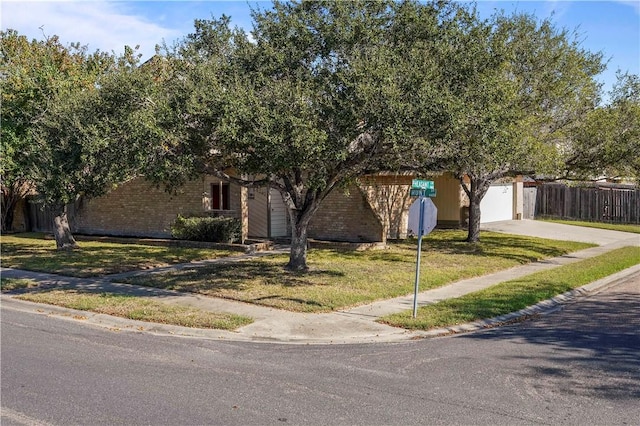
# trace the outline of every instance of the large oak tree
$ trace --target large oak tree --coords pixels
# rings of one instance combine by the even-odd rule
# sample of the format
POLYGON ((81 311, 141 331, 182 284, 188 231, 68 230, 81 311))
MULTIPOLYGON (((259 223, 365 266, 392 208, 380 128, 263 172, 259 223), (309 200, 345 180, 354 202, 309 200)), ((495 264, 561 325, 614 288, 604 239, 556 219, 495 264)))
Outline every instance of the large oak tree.
MULTIPOLYGON (((86 47, 79 44, 63 45, 56 36, 30 41, 13 30, 2 33, 1 77, 3 106, 2 144, 3 196, 7 187, 25 187, 36 192, 38 201, 52 211, 54 216, 53 230, 58 249, 77 247, 67 219, 67 205, 82 197, 91 198, 105 194, 116 185, 133 177, 155 152, 144 143, 162 144, 162 134, 157 133, 156 117, 162 113, 161 103, 153 93, 156 86, 153 77, 158 75, 153 66, 138 67, 138 58, 134 50, 126 47, 124 56, 119 57, 99 51, 90 54, 86 47)), ((3 204, 3 211, 11 206, 3 204)))
MULTIPOLYGON (((48 148, 56 144, 55 140, 42 141, 36 137, 39 127, 47 120, 51 110, 71 98, 74 93, 94 90, 96 78, 113 64, 113 58, 109 55, 98 52, 89 55, 86 48, 77 44, 64 46, 55 35, 41 40, 29 40, 12 29, 1 33, 0 80, 2 91, 2 153, 3 229, 10 227, 11 216, 16 200, 25 195, 29 191, 35 190, 51 203, 57 202, 57 222, 64 218, 63 200, 50 195, 49 185, 44 184, 44 174, 55 176, 56 185, 67 177, 45 166, 46 161, 66 160, 63 156, 54 157, 48 148)), ((66 243, 74 245, 72 238, 66 243)))
MULTIPOLYGON (((178 127, 182 142, 167 151, 168 158, 191 157, 192 170, 215 174, 245 185, 266 185, 279 191, 288 210, 291 227, 291 250, 288 270, 307 270, 307 228, 313 216, 329 193, 365 171, 373 171, 399 164, 400 152, 420 140, 425 147, 434 128, 441 101, 430 84, 438 70, 429 56, 424 56, 426 47, 438 33, 438 21, 444 11, 437 4, 424 7, 415 3, 373 2, 315 2, 285 3, 275 2, 272 9, 253 12, 254 26, 251 36, 229 28, 228 19, 196 22, 196 31, 168 52, 165 63, 179 76, 171 81, 174 103, 184 124, 178 127), (420 20, 419 31, 409 32, 409 28, 417 28, 415 20, 420 20), (234 174, 224 172, 233 168, 234 174)), ((163 171, 155 177, 163 178, 163 171)))
POLYGON ((556 172, 561 168, 560 153, 568 134, 595 105, 598 99, 598 85, 593 77, 604 69, 601 54, 584 50, 577 35, 564 29, 557 29, 550 20, 538 21, 535 17, 524 14, 505 15, 500 13, 487 20, 481 20, 473 8, 461 7, 446 34, 438 53, 442 71, 442 92, 448 94, 450 123, 446 136, 440 140, 442 146, 423 164, 426 168, 452 172, 459 177, 470 202, 468 242, 478 241, 480 233, 480 204, 490 185, 498 179, 517 174, 550 171, 556 172))

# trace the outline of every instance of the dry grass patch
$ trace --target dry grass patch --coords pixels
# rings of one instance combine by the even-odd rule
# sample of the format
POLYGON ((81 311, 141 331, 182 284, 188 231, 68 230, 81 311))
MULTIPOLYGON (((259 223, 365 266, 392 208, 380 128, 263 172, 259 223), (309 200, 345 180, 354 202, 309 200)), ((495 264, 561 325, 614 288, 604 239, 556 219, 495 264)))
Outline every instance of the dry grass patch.
POLYGON ((233 314, 211 312, 190 308, 165 304, 150 299, 109 293, 91 293, 74 290, 52 290, 23 294, 15 297, 22 300, 59 306, 67 308, 105 314, 135 320, 197 328, 233 330, 252 322, 251 318, 233 314))

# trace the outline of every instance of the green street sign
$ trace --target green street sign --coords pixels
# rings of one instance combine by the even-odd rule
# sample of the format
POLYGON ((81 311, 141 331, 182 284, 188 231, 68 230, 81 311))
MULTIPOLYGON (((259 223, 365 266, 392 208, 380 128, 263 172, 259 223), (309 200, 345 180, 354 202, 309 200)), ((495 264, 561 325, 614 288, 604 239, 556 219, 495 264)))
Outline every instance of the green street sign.
POLYGON ((410 191, 410 196, 413 197, 418 197, 422 196, 431 197, 435 197, 436 195, 436 190, 434 189, 426 190, 428 189, 415 188, 411 188, 410 191))
POLYGON ((412 182, 412 189, 423 189, 428 191, 430 190, 434 190, 434 183, 433 181, 417 179, 413 179, 412 182))

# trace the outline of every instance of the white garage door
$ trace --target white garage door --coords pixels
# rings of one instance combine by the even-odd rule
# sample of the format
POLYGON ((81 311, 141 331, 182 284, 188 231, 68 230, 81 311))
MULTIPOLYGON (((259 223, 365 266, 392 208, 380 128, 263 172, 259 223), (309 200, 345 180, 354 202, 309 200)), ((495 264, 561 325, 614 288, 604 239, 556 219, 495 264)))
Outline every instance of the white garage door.
POLYGON ((494 185, 490 187, 485 196, 481 202, 481 223, 493 222, 513 219, 513 184, 507 184, 505 185, 494 185))

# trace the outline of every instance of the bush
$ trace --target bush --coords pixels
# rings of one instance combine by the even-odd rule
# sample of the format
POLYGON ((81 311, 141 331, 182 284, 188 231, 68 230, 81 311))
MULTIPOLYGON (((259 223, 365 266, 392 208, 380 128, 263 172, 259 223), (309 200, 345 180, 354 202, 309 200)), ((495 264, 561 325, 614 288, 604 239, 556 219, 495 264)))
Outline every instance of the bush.
POLYGON ((179 215, 171 228, 172 236, 177 239, 196 241, 218 242, 225 243, 232 243, 241 239, 241 223, 238 219, 223 217, 183 217, 179 215))

